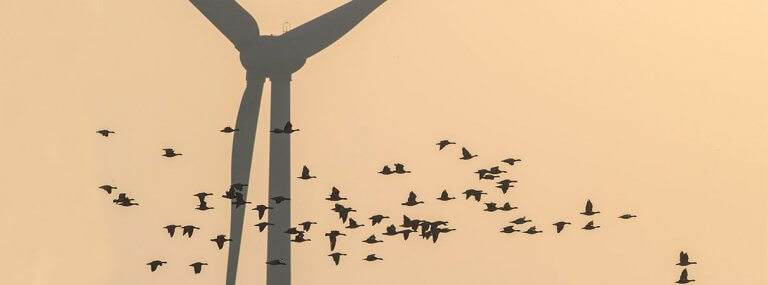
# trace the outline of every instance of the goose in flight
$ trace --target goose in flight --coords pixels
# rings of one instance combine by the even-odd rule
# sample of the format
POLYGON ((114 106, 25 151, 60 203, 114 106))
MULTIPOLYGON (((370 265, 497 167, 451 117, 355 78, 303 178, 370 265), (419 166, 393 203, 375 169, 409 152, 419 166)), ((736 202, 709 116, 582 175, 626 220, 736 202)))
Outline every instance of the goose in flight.
POLYGON ((697 264, 697 262, 690 262, 689 259, 688 253, 681 251, 679 255, 679 263, 675 264, 681 266, 686 266, 694 264, 697 264))
POLYGON ((293 240, 290 241, 299 243, 304 242, 311 241, 311 239, 306 239, 304 238, 304 234, 303 232, 299 232, 293 240))
POLYGON ((168 157, 171 158, 177 156, 184 155, 181 153, 176 153, 174 149, 170 148, 165 148, 167 149, 163 149, 164 153, 162 156, 168 157))
POLYGON ((289 120, 284 126, 282 129, 275 128, 270 132, 277 134, 285 133, 286 134, 290 134, 297 131, 301 131, 298 129, 293 129, 293 126, 289 120))
POLYGON ((292 235, 294 235, 305 232, 303 231, 299 231, 296 227, 292 227, 287 230, 283 232, 292 235))
POLYGON ((688 274, 687 269, 683 269, 683 271, 682 271, 678 281, 677 281, 674 283, 680 284, 684 284, 695 281, 695 279, 688 279, 688 274))
POLYGON ((347 235, 336 230, 333 230, 325 234, 325 236, 329 237, 330 245, 330 249, 332 252, 335 248, 338 236, 345 236, 347 235))
POLYGON ((533 235, 534 234, 541 233, 544 231, 538 231, 536 230, 536 226, 533 226, 527 229, 524 233, 533 235))
POLYGON ((391 218, 388 216, 386 216, 378 214, 373 216, 372 216, 369 218, 372 222, 372 226, 374 226, 377 224, 382 223, 380 222, 384 219, 391 218))
POLYGON ((391 225, 387 227, 385 232, 381 234, 391 236, 397 235, 398 233, 395 226, 393 225, 391 225))
POLYGON ((219 131, 225 133, 230 133, 235 132, 240 130, 236 128, 234 129, 229 126, 226 127, 219 131))
POLYGON ((357 211, 350 207, 349 208, 337 203, 333 209, 331 209, 339 214, 339 216, 343 223, 346 223, 348 216, 349 212, 355 212, 357 211))
POLYGON ((462 160, 467 160, 471 159, 475 157, 477 157, 477 155, 474 155, 469 152, 465 147, 462 147, 462 157, 459 158, 462 160))
POLYGON ((505 194, 506 194, 509 188, 513 187, 515 186, 511 184, 513 183, 517 183, 517 181, 515 180, 506 179, 498 182, 496 183, 499 184, 495 187, 501 189, 502 193, 505 194))
POLYGON ((435 144, 439 146, 439 150, 441 150, 447 146, 453 144, 457 144, 454 142, 452 142, 448 140, 442 140, 435 144))
POLYGON ((467 200, 471 197, 475 197, 473 198, 478 202, 482 201, 481 200, 481 195, 485 195, 488 194, 484 192, 481 190, 469 189, 461 193, 466 195, 465 200, 467 200))
POLYGON ((479 178, 479 180, 482 180, 485 175, 489 173, 489 170, 487 169, 480 169, 474 172, 474 173, 478 174, 479 178))
POLYGON ((209 240, 215 242, 220 250, 223 248, 225 242, 233 240, 226 238, 226 235, 217 235, 217 237, 213 239, 209 240))
POLYGON ((382 169, 382 170, 377 173, 379 173, 385 175, 389 175, 394 173, 396 172, 392 171, 388 165, 385 165, 382 169))
POLYGON ((508 158, 509 159, 505 159, 500 162, 503 162, 509 164, 510 166, 514 166, 515 162, 519 162, 521 161, 520 159, 508 158))
POLYGON ((411 173, 411 171, 409 171, 405 170, 404 165, 400 163, 396 163, 394 164, 395 168, 394 172, 397 174, 402 174, 411 173))
POLYGON ((111 185, 103 185, 99 187, 97 187, 105 191, 109 194, 111 194, 113 189, 117 189, 119 188, 111 185))
POLYGON ((182 231, 182 236, 186 235, 190 238, 192 237, 194 230, 199 229, 201 229, 197 227, 192 225, 187 225, 182 227, 183 233, 182 231))
POLYGON ((629 219, 637 217, 636 215, 630 214, 625 214, 618 217, 621 219, 629 219))
POLYGON ((569 222, 561 221, 553 224, 555 227, 556 225, 556 232, 559 233, 563 230, 566 225, 570 225, 571 223, 569 222))
POLYGON ((314 178, 316 178, 316 176, 310 176, 310 171, 309 169, 306 165, 304 166, 303 167, 301 176, 297 177, 300 179, 307 180, 314 178))
POLYGON ((401 205, 410 206, 414 206, 425 202, 421 201, 416 201, 417 196, 412 190, 409 194, 409 196, 406 202, 402 203, 401 204, 401 205))
POLYGON ((110 130, 104 129, 97 131, 95 132, 105 137, 107 137, 111 134, 114 134, 115 132, 110 130))
POLYGON ((511 223, 519 225, 524 224, 528 222, 531 222, 531 220, 527 220, 525 216, 518 218, 510 222, 511 223))
POLYGON ((499 210, 504 211, 510 211, 516 209, 518 209, 518 207, 512 207, 509 202, 505 202, 505 204, 500 208, 498 208, 499 210))
POLYGON ((276 204, 279 204, 285 201, 291 200, 289 198, 282 196, 275 196, 277 197, 272 197, 271 200, 275 201, 276 204))
POLYGON ((210 193, 201 192, 193 195, 194 196, 195 196, 199 199, 200 203, 205 203, 205 200, 206 196, 209 196, 214 194, 210 193))
POLYGON ((590 221, 581 229, 589 230, 593 230, 597 228, 600 228, 600 226, 596 226, 594 225, 594 221, 590 221))
POLYGON ((258 211, 258 217, 260 221, 263 218, 264 214, 267 209, 273 209, 273 207, 271 207, 261 204, 260 204, 251 210, 255 210, 258 211))
POLYGON ((361 242, 364 242, 369 244, 373 244, 382 242, 384 241, 378 240, 376 239, 375 235, 371 235, 366 239, 361 242))
POLYGON ((298 224, 302 226, 303 231, 307 232, 309 231, 312 224, 317 224, 317 222, 307 221, 298 224))
POLYGON ((453 199, 457 199, 454 197, 449 197, 447 190, 443 190, 440 197, 436 198, 438 200, 444 201, 448 201, 453 199))
POLYGON ((271 260, 266 262, 266 264, 271 265, 287 265, 286 263, 282 262, 282 259, 274 259, 276 260, 271 260))
POLYGON ((369 255, 365 258, 362 260, 370 261, 370 262, 378 260, 382 260, 384 259, 377 257, 375 254, 371 254, 369 255))
POLYGON ((259 232, 263 232, 263 231, 267 226, 274 225, 274 224, 266 222, 262 222, 255 225, 256 226, 259 228, 259 232))
POLYGON ((211 209, 215 209, 212 207, 210 207, 206 204, 208 203, 204 201, 200 203, 196 209, 202 211, 210 210, 211 209))
POLYGON ((173 237, 175 233, 175 229, 181 227, 180 225, 175 225, 171 224, 164 227, 167 231, 169 233, 170 237, 173 237))
POLYGON ((331 190, 332 191, 328 198, 325 199, 329 201, 334 201, 347 200, 347 198, 344 198, 340 196, 340 190, 338 189, 334 186, 331 190))
POLYGON ((591 201, 592 200, 588 200, 585 207, 585 211, 579 214, 590 216, 600 213, 599 211, 593 211, 593 205, 591 201))
POLYGON ((359 224, 353 219, 351 217, 349 220, 349 225, 345 228, 353 229, 364 226, 365 225, 359 224))
POLYGON ((498 210, 496 203, 485 203, 486 207, 487 208, 482 211, 493 212, 497 210, 498 210))
POLYGON ((507 173, 507 171, 501 170, 499 166, 494 166, 489 169, 489 173, 492 174, 496 174, 507 173))
POLYGON ((197 262, 193 263, 188 266, 194 267, 193 268, 195 274, 199 274, 201 272, 203 264, 204 265, 208 265, 207 263, 197 262))
POLYGON ((137 203, 133 203, 134 199, 130 198, 127 197, 126 193, 120 193, 117 199, 113 199, 113 203, 117 204, 121 206, 128 207, 136 205, 140 205, 137 203))
POLYGON ((152 272, 156 271, 158 267, 163 265, 167 263, 166 261, 156 260, 155 260, 145 264, 150 266, 151 273, 152 272))
POLYGON ((500 232, 503 233, 509 233, 520 232, 520 230, 518 230, 514 229, 514 225, 509 225, 511 226, 507 226, 503 228, 502 228, 500 232))
POLYGON ((328 255, 328 256, 332 257, 334 263, 338 266, 340 261, 340 257, 342 256, 346 256, 346 254, 337 252, 335 252, 328 255))

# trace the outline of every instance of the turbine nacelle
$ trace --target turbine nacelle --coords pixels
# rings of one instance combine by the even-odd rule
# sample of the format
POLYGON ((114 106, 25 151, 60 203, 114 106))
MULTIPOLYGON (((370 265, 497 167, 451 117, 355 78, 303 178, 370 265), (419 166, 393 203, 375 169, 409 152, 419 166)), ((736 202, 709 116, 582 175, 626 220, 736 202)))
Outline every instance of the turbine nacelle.
POLYGON ((247 78, 257 78, 283 76, 287 76, 299 70, 306 62, 306 57, 303 52, 299 49, 291 39, 280 36, 259 36, 258 40, 252 45, 240 50, 240 62, 247 71, 247 78))

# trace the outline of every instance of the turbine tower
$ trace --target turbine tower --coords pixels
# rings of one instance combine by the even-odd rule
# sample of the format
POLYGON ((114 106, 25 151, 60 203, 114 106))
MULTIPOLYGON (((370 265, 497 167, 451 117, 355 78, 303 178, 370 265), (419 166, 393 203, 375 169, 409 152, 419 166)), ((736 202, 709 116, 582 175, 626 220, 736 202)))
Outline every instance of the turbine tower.
MULTIPOLYGON (((279 36, 260 35, 257 23, 245 9, 233 0, 189 0, 240 52, 240 62, 246 70, 246 85, 237 116, 236 126, 240 131, 234 133, 231 163, 231 182, 248 184, 253 155, 257 122, 263 88, 266 78, 271 80, 271 129, 279 128, 290 119, 290 89, 291 75, 302 67, 308 58, 332 44, 349 31, 386 0, 353 0, 337 8, 279 36)), ((267 266, 267 285, 290 284, 291 252, 290 236, 279 230, 290 228, 290 201, 285 201, 268 212, 268 221, 275 225, 268 232, 267 260, 282 259, 288 266, 267 266)), ((290 197, 290 134, 270 134, 269 180, 269 197, 282 196, 290 197)), ((234 285, 236 281, 245 208, 232 206, 231 211, 230 241, 226 281, 226 285, 234 285)), ((247 186, 243 191, 243 197, 247 198, 247 186)))

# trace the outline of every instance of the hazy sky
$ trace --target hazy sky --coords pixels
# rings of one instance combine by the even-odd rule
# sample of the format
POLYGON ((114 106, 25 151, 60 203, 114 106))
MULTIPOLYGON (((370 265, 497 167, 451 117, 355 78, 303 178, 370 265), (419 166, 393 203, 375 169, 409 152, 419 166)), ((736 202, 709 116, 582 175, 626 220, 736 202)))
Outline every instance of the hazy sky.
MULTIPOLYGON (((311 58, 293 78, 292 122, 301 130, 292 137, 292 170, 308 164, 318 179, 292 182, 293 222, 319 221, 307 236, 312 242, 293 245, 293 284, 670 284, 678 278, 677 253, 686 249, 698 263, 688 270, 698 284, 768 284, 768 221, 766 217, 768 157, 768 2, 759 0, 609 1, 488 0, 484 1, 390 0, 334 45, 311 58), (394 217, 380 226, 347 230, 337 249, 348 254, 337 268, 331 262, 324 232, 342 226, 325 197, 333 186, 339 187, 359 222, 376 213, 394 217), (457 231, 444 235, 436 245, 413 237, 408 242, 379 235, 389 223, 400 224, 403 213, 415 218, 448 220, 457 231), (510 157, 524 159, 504 176, 521 181, 506 196, 471 173, 510 157), (488 201, 509 202, 520 209, 503 213, 486 213, 480 203, 460 199, 442 204, 433 199, 445 188, 454 196, 468 188, 486 189, 488 201), (536 236, 499 234, 499 229, 523 214, 545 232, 536 236), (588 198, 601 213, 593 218, 602 228, 591 232, 577 229, 591 219, 578 214, 588 198), (413 174, 386 178, 376 173, 383 165, 403 161, 413 174), (427 203, 410 209, 399 205, 414 190, 427 203), (445 137, 460 143, 438 152, 434 143, 445 137), (458 160, 461 145, 480 156, 470 161, 458 160), (556 235, 552 223, 563 219, 575 224, 556 235), (374 245, 359 242, 374 232, 386 242, 374 245), (369 264, 360 259, 373 252, 386 260, 369 264), (628 222, 615 218, 628 211, 640 216, 628 222)), ((234 48, 187 0, 82 0, 52 1, 0 0, 0 121, 5 135, 1 141, 0 218, 0 284, 223 284, 227 249, 219 251, 209 239, 229 232, 228 201, 219 197, 228 187, 231 136, 217 132, 234 121, 246 78, 234 48), (129 208, 116 206, 98 185, 114 184, 142 205, 129 208), (169 238, 162 227, 170 223, 200 226, 193 238, 169 238), (217 194, 209 199, 215 211, 194 211, 200 190, 217 194), (153 274, 145 264, 157 258, 169 263, 153 274), (188 264, 199 260, 211 264, 195 276, 188 264), (185 154, 170 160, 159 155, 168 146, 185 154), (104 127, 119 132, 105 139, 93 132, 104 127)), ((258 20, 262 33, 280 34, 286 21, 294 27, 346 2, 342 0, 239 0, 258 20)), ((246 222, 238 284, 264 284, 266 234, 257 232, 255 211, 249 211, 246 222)), ((267 202, 268 108, 261 113, 249 199, 255 204, 267 202)))

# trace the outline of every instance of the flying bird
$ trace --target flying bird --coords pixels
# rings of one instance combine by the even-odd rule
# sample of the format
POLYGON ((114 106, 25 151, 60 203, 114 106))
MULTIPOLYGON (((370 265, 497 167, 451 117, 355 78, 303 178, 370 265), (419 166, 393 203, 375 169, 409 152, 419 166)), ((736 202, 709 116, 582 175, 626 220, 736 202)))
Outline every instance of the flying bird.
POLYGON ((263 232, 263 231, 267 226, 274 225, 274 224, 266 222, 262 222, 255 225, 256 226, 259 228, 259 232, 263 232))
POLYGON ((258 211, 258 216, 260 221, 263 218, 264 214, 267 209, 273 209, 273 207, 269 207, 265 205, 259 204, 261 205, 257 205, 257 206, 251 210, 255 210, 258 211))
POLYGON ((505 194, 506 194, 509 188, 513 187, 515 186, 511 184, 513 183, 517 183, 517 181, 515 180, 506 179, 498 182, 496 183, 499 184, 495 187, 501 189, 502 193, 505 194))
POLYGON ((371 235, 365 240, 362 241, 369 244, 373 244, 382 242, 384 241, 378 240, 377 241, 375 235, 371 235))
POLYGON ((497 210, 498 210, 496 203, 485 203, 486 207, 487 208, 482 211, 493 212, 497 210))
POLYGON ((201 192, 193 195, 194 196, 195 196, 199 199, 200 203, 204 203, 205 201, 205 197, 208 196, 212 195, 214 194, 210 193, 201 192))
POLYGON ((301 223, 298 225, 301 225, 304 231, 307 232, 309 231, 312 224, 317 224, 317 222, 307 221, 301 223))
POLYGON ((299 231, 296 227, 292 227, 287 230, 283 232, 291 235, 295 235, 301 233, 303 233, 303 231, 299 231))
POLYGON ((299 232, 293 240, 290 241, 300 243, 302 242, 311 241, 311 239, 305 239, 304 236, 304 232, 299 232))
POLYGON ((175 229, 178 227, 182 227, 179 225, 172 225, 172 224, 164 227, 167 231, 169 233, 170 237, 173 237, 175 233, 175 229))
POLYGON ((595 226, 593 221, 589 221, 582 229, 589 230, 593 230, 597 228, 600 228, 600 226, 595 226))
POLYGON ((414 206, 421 203, 425 203, 422 201, 416 201, 417 196, 412 190, 409 194, 409 196, 406 202, 402 203, 401 204, 401 205, 410 206, 414 206))
POLYGON ((237 193, 241 195, 236 195, 236 197, 232 203, 234 206, 235 204, 235 208, 238 208, 246 204, 250 204, 252 202, 246 201, 245 201, 242 195, 243 194, 237 193))
POLYGON ((281 259, 277 259, 275 260, 271 260, 266 262, 266 264, 271 265, 286 265, 286 263, 282 262, 281 259))
POLYGON ((680 284, 684 284, 695 281, 695 279, 688 279, 688 274, 687 269, 683 269, 683 271, 682 271, 678 281, 674 282, 680 284))
POLYGON ((438 200, 444 201, 448 201, 453 199, 457 199, 454 197, 449 197, 447 190, 443 190, 440 197, 436 198, 438 200))
POLYGON ((527 229, 524 233, 533 235, 534 234, 541 233, 544 231, 538 231, 536 230, 536 226, 533 226, 527 229))
POLYGON ((119 188, 111 185, 103 185, 99 187, 97 187, 105 191, 109 194, 111 194, 113 189, 117 189, 119 188))
POLYGON ((137 203, 133 203, 134 199, 127 197, 126 193, 120 193, 117 199, 113 199, 113 203, 117 204, 121 206, 128 207, 136 205, 140 205, 137 203))
POLYGON ((308 167, 307 166, 303 166, 302 172, 301 176, 297 177, 300 179, 306 180, 314 178, 316 178, 316 176, 310 176, 310 171, 308 167))
POLYGON ((394 173, 396 172, 392 171, 388 165, 385 165, 382 169, 382 170, 377 173, 379 173, 385 175, 389 175, 394 173))
POLYGON ((690 262, 689 259, 688 253, 681 251, 679 255, 679 263, 675 264, 681 266, 686 266, 694 264, 697 264, 697 262, 690 262))
POLYGON ((370 261, 383 260, 382 258, 376 257, 376 255, 375 254, 371 254, 369 255, 365 258, 362 260, 370 261))
POLYGON ((338 189, 334 186, 331 190, 332 191, 328 198, 325 199, 329 201, 334 201, 347 200, 347 198, 344 198, 340 196, 340 190, 338 189))
POLYGON ((518 207, 512 207, 509 202, 505 202, 505 203, 502 207, 498 208, 499 210, 504 211, 510 211, 516 209, 518 209, 518 207))
POLYGON ((334 253, 327 255, 331 257, 332 257, 333 261, 334 261, 335 265, 339 265, 341 255, 342 256, 346 256, 346 254, 337 252, 334 252, 334 253))
POLYGON ((171 158, 176 156, 183 155, 182 153, 176 153, 174 149, 170 148, 163 149, 164 153, 165 152, 162 156, 163 156, 171 158))
POLYGON ((349 225, 345 228, 353 229, 364 226, 365 225, 359 224, 353 219, 351 217, 349 220, 349 225))
POLYGON ((201 272, 203 264, 204 265, 208 265, 207 263, 197 262, 194 263, 189 265, 190 266, 192 266, 195 274, 199 274, 201 272))
POLYGON ((290 200, 289 198, 282 196, 277 196, 270 198, 277 204, 279 204, 285 201, 290 200))
POLYGON ((395 168, 394 172, 398 174, 412 173, 410 172, 412 171, 406 171, 403 164, 399 163, 396 163, 394 164, 395 168))
POLYGON ((441 150, 447 146, 453 144, 457 144, 454 142, 452 142, 448 140, 442 140, 435 144, 439 146, 439 150, 441 150))
POLYGON ((192 225, 187 225, 182 227, 183 230, 182 235, 183 236, 187 234, 190 239, 192 237, 194 230, 199 229, 201 229, 197 227, 192 225))
POLYGON ((569 222, 561 221, 553 224, 555 227, 556 225, 556 232, 559 233, 563 230, 566 225, 570 225, 571 223, 569 222))
POLYGON ((389 216, 378 215, 374 215, 369 218, 372 222, 372 226, 376 226, 375 225, 380 223, 383 219, 389 218, 389 216))
POLYGON ((161 265, 168 263, 165 261, 155 260, 145 264, 150 266, 151 272, 152 272, 156 271, 159 266, 163 266, 161 265))
POLYGON ((331 209, 339 214, 339 216, 343 223, 346 223, 348 216, 349 212, 356 212, 356 210, 355 210, 350 207, 349 208, 337 203, 333 209, 331 209))
POLYGON ((480 169, 474 172, 474 173, 478 174, 479 178, 479 180, 482 180, 485 175, 489 173, 489 170, 487 169, 480 169))
POLYGON ((511 223, 519 225, 524 224, 528 222, 531 222, 531 220, 527 220, 525 216, 518 218, 510 222, 511 223))
POLYGON ((474 155, 469 152, 465 147, 462 147, 462 157, 459 158, 462 160, 467 160, 471 159, 475 157, 477 157, 477 155, 474 155))
POLYGON ((518 159, 510 158, 508 159, 507 159, 500 161, 508 164, 511 166, 514 166, 515 162, 518 162, 522 160, 518 159))
POLYGON ((276 128, 271 131, 273 133, 279 134, 281 133, 290 134, 294 132, 299 131, 299 129, 293 129, 293 126, 289 120, 284 126, 283 129, 280 129, 276 128))
POLYGON ((599 211, 593 211, 593 205, 591 201, 592 200, 588 200, 585 207, 585 211, 579 214, 590 216, 600 213, 599 211))
POLYGON ((101 129, 103 130, 99 130, 95 132, 98 133, 103 136, 108 138, 109 134, 113 134, 116 132, 105 129, 101 129))
POLYGON ((507 173, 507 171, 502 170, 501 171, 499 166, 494 166, 489 169, 489 173, 492 174, 496 174, 507 173))
POLYGON ((216 243, 219 249, 222 249, 224 245, 224 243, 228 241, 233 241, 230 239, 226 238, 226 235, 219 235, 215 238, 210 240, 216 243))
POLYGON ((336 230, 333 230, 325 234, 325 236, 329 237, 330 245, 330 249, 332 252, 335 248, 337 237, 341 235, 342 236, 346 236, 346 234, 344 234, 336 230))
POLYGON ((618 217, 621 219, 629 219, 637 217, 636 215, 629 214, 625 214, 618 217))
POLYGON ((507 226, 503 228, 502 228, 500 232, 505 233, 509 233, 520 232, 520 230, 516 230, 513 225, 509 225, 511 226, 507 226))
POLYGON ((235 132, 240 130, 236 128, 234 129, 229 126, 226 127, 219 131, 225 133, 230 133, 235 132))
POLYGON ((197 210, 204 211, 212 209, 214 209, 213 207, 209 207, 207 203, 208 202, 202 201, 196 208, 197 210))
POLYGON ((467 200, 471 197, 475 197, 473 198, 478 202, 480 202, 481 198, 481 194, 482 195, 488 194, 484 192, 481 190, 469 189, 461 193, 466 195, 465 200, 467 200))

